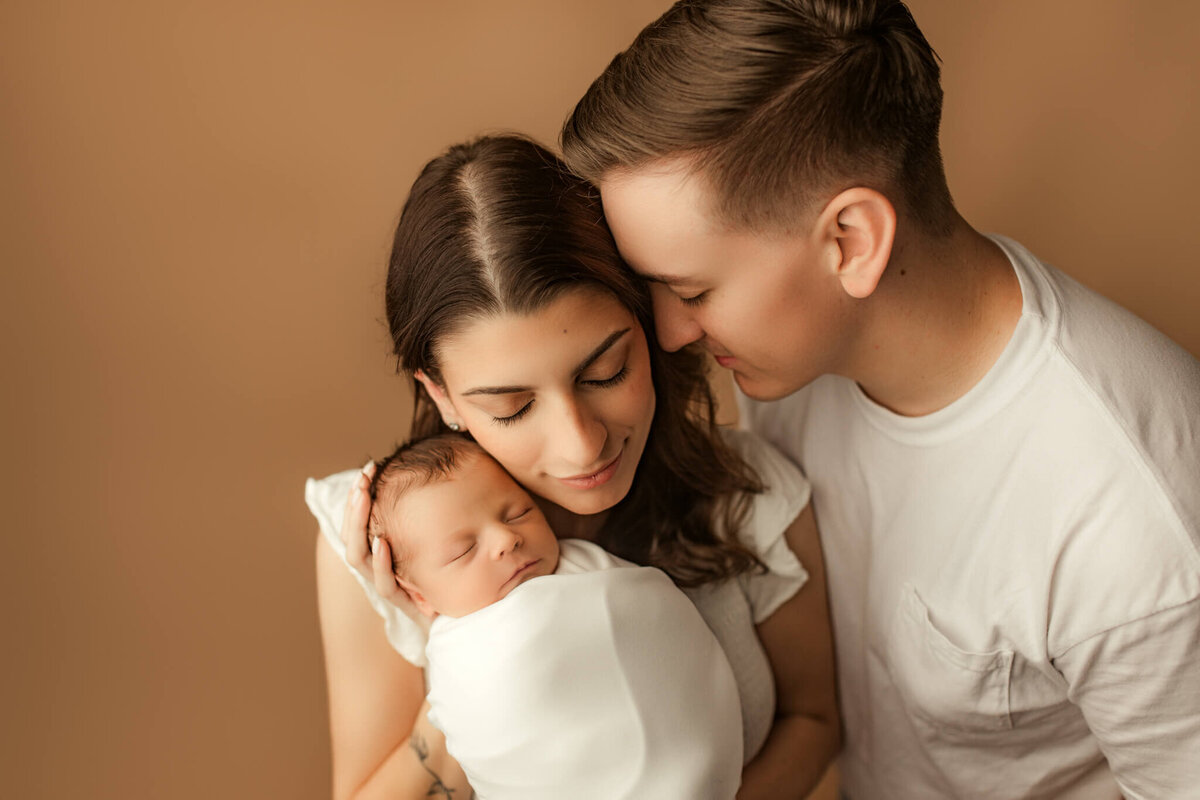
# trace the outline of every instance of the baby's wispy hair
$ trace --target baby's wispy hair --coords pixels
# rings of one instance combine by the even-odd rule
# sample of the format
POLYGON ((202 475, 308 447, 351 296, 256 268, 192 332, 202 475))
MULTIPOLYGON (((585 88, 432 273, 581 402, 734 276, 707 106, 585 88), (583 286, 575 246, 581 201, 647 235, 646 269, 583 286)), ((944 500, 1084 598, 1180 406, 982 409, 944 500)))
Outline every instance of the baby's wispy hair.
POLYGON ((375 472, 368 489, 372 504, 368 522, 368 534, 372 539, 383 538, 391 549, 393 573, 401 574, 408 558, 395 530, 389 530, 387 516, 404 494, 413 489, 450 477, 467 456, 486 455, 485 451, 471 439, 459 433, 442 433, 400 444, 389 455, 375 462, 375 472))

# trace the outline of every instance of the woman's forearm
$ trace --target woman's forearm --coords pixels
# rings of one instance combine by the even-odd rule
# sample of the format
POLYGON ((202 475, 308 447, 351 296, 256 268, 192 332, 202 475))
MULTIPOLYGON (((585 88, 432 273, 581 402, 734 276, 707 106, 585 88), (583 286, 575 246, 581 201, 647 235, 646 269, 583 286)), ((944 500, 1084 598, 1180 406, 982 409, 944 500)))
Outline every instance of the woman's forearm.
POLYGON ((737 800, 757 798, 803 798, 811 792, 840 748, 841 731, 836 688, 836 671, 825 583, 824 564, 813 512, 809 505, 785 533, 789 547, 808 571, 809 579, 799 591, 758 627, 758 634, 770 661, 776 685, 777 707, 774 725, 762 750, 743 771, 743 784, 737 800))
POLYGON ((403 659, 388 642, 381 621, 366 599, 359 585, 327 543, 319 538, 317 546, 318 603, 324 644, 329 704, 333 770, 333 795, 336 800, 430 798, 468 799, 472 794, 460 767, 445 751, 444 737, 428 721, 422 670, 403 659))
POLYGON ((351 795, 349 800, 414 800, 421 798, 469 800, 474 795, 459 764, 446 752, 444 736, 427 721, 427 705, 419 715, 411 736, 397 747, 361 787, 351 795))
POLYGON ((804 798, 816 787, 840 748, 840 728, 837 722, 797 715, 777 719, 763 748, 743 770, 742 783, 737 795, 737 800, 780 800, 784 798, 804 798))

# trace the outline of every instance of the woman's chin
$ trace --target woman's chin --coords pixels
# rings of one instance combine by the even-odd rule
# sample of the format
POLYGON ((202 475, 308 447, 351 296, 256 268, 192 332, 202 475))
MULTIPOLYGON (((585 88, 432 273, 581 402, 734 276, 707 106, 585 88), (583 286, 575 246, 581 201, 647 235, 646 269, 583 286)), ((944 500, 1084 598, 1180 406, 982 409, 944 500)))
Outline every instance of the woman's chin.
POLYGON ((625 498, 630 488, 630 481, 614 481, 608 485, 586 489, 573 489, 560 486, 550 487, 543 493, 539 493, 545 499, 549 500, 570 513, 581 516, 595 515, 609 510, 625 498))

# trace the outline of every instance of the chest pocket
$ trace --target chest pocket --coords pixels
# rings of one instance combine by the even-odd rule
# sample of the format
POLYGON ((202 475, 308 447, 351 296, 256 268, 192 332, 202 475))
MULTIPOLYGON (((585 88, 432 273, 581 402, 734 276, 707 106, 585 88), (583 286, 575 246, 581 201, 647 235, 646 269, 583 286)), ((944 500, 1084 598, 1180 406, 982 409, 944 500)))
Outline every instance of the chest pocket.
POLYGON ((899 606, 894 617, 887 646, 889 671, 909 715, 928 724, 924 732, 929 738, 953 740, 1011 730, 1013 725, 1010 709, 1010 688, 1014 654, 1007 650, 979 653, 962 650, 934 626, 927 608, 912 585, 905 584, 899 606))

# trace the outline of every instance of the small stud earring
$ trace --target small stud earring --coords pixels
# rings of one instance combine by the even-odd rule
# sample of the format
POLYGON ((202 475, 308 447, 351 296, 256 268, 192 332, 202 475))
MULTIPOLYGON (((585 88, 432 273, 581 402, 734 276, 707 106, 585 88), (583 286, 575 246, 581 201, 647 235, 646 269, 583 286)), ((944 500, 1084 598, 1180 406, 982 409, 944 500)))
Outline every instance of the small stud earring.
POLYGON ((455 422, 448 422, 447 425, 451 431, 455 432, 459 432, 461 430, 461 426, 455 422))

